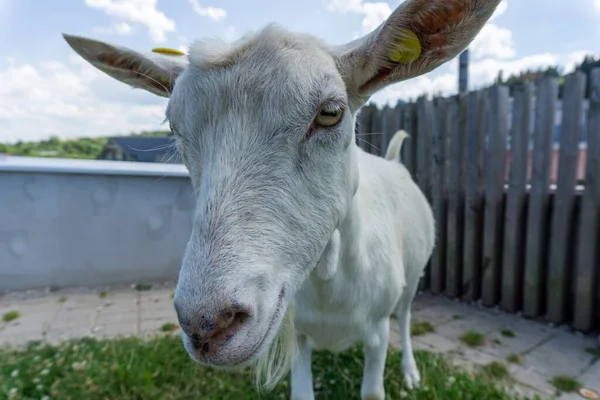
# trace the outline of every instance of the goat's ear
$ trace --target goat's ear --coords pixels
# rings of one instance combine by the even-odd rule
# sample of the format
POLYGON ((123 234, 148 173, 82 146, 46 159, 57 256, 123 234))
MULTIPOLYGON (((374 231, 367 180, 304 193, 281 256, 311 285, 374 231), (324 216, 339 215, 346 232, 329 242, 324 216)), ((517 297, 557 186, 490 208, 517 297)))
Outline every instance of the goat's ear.
POLYGON ((183 53, 179 54, 175 52, 169 54, 168 49, 158 49, 159 52, 138 52, 128 48, 107 43, 85 37, 63 34, 66 41, 81 57, 106 74, 133 87, 143 89, 160 96, 169 97, 174 87, 176 79, 188 64, 187 58, 183 53))
POLYGON ((338 68, 346 83, 353 104, 357 109, 364 104, 373 93, 388 85, 427 73, 456 56, 469 45, 494 12, 501 0, 405 0, 379 27, 370 33, 345 45, 334 47, 334 54, 338 68))

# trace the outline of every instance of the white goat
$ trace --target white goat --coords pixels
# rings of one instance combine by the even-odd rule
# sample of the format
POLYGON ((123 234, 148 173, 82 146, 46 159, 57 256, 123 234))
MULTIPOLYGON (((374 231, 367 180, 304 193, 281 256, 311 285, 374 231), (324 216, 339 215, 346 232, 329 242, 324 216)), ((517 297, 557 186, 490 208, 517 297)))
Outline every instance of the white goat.
POLYGON ((353 141, 356 114, 374 92, 390 84, 426 73, 457 55, 469 44, 494 11, 500 0, 405 0, 376 31, 342 46, 331 46, 309 35, 295 34, 273 25, 230 44, 215 40, 197 41, 186 57, 139 51, 67 34, 66 41, 86 60, 115 79, 170 99, 166 113, 194 187, 197 201, 192 233, 184 255, 174 300, 187 353, 200 363, 222 367, 238 367, 261 361, 267 386, 272 386, 291 369, 292 399, 314 399, 310 349, 344 350, 358 341, 364 343, 365 361, 361 393, 363 399, 384 399, 383 380, 391 314, 398 316, 403 349, 403 374, 408 388, 419 384, 420 377, 410 343, 410 308, 422 272, 434 246, 434 222, 429 204, 403 165, 396 162, 404 133, 395 135, 385 159, 363 152, 353 141))

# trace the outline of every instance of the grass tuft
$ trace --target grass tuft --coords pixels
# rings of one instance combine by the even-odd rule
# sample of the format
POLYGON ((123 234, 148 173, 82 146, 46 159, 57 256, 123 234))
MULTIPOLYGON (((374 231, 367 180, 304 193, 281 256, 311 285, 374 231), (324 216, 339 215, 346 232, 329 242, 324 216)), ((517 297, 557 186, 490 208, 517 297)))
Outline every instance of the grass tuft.
POLYGON ((515 364, 521 364, 522 360, 522 357, 519 355, 514 353, 510 353, 506 358, 508 362, 515 364))
POLYGON ((21 313, 17 310, 12 310, 3 314, 2 320, 5 322, 9 322, 13 321, 17 319, 21 316, 21 313))
POLYGON ((100 291, 98 294, 99 298, 103 299, 107 297, 108 296, 108 292, 106 291, 100 291))
POLYGON ((479 332, 470 330, 464 333, 460 337, 460 341, 466 345, 470 347, 479 347, 485 344, 485 335, 479 332))
POLYGON ((170 332, 178 329, 178 325, 173 323, 165 323, 160 327, 160 331, 165 332, 170 332))
POLYGON ((61 304, 66 302, 67 301, 67 297, 63 296, 57 299, 57 303, 61 304))
POLYGON ((133 288, 138 291, 147 291, 151 290, 152 286, 148 284, 139 283, 133 285, 133 288))
POLYGON ((559 392, 574 392, 578 390, 582 385, 574 378, 569 376, 565 376, 561 375, 562 376, 556 376, 551 379, 550 382, 559 392))
POLYGON ((516 336, 514 332, 510 329, 502 329, 501 332, 502 335, 506 337, 512 338, 516 336))
POLYGON ((505 380, 510 378, 510 373, 507 366, 503 363, 497 361, 493 361, 489 363, 482 366, 482 371, 485 375, 491 379, 496 380, 505 380))
MULTIPOLYGON (((218 400, 225 399, 247 400, 254 399, 270 400, 290 398, 289 374, 273 391, 257 395, 253 377, 248 370, 231 373, 201 366, 191 360, 184 350, 179 337, 172 335, 159 335, 146 340, 139 337, 131 337, 109 340, 86 338, 53 345, 45 343, 32 343, 22 350, 0 349, 0 398, 10 393, 16 399, 39 399, 46 398, 66 400, 101 400, 108 399, 131 400, 165 400, 188 399, 218 400)), ((422 384, 415 390, 406 389, 401 376, 402 354, 391 348, 387 356, 385 382, 386 398, 394 399, 407 398, 414 400, 442 399, 447 400, 477 399, 496 400, 529 400, 510 393, 497 379, 501 374, 499 366, 489 366, 483 371, 467 372, 454 366, 442 355, 420 350, 414 353, 422 378, 422 384)), ((312 357, 313 380, 316 398, 359 400, 363 368, 363 351, 358 346, 339 354, 315 351, 312 357)))
POLYGON ((421 336, 426 334, 435 332, 435 328, 434 325, 427 321, 413 321, 411 324, 411 335, 414 336, 421 336))
POLYGON ((586 351, 587 353, 593 356, 593 358, 590 363, 591 364, 595 363, 596 361, 600 360, 600 348, 590 348, 592 347, 586 349, 586 351))

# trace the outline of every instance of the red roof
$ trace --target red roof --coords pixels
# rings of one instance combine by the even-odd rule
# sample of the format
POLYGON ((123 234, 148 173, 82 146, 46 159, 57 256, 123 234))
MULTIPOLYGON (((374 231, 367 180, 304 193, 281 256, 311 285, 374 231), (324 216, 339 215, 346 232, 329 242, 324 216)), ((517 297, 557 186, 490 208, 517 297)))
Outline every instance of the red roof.
MULTIPOLYGON (((579 181, 584 180, 585 174, 585 169, 587 153, 587 148, 580 148, 578 156, 577 171, 576 179, 579 181)), ((557 178, 558 174, 559 154, 559 149, 555 148, 552 152, 550 183, 555 185, 557 178)), ((510 149, 507 149, 505 157, 505 177, 508 181, 509 175, 510 156, 511 152, 510 149)), ((532 150, 529 150, 528 171, 528 182, 531 178, 532 160, 532 150)))

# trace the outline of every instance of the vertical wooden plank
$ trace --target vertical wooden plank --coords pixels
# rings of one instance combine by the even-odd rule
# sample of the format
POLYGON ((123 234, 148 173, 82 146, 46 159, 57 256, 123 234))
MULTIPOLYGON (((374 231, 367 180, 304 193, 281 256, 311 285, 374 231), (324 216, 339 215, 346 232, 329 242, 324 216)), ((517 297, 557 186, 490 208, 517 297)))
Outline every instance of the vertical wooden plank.
POLYGON ((533 88, 531 83, 527 82, 522 85, 515 87, 513 97, 511 144, 511 152, 505 221, 502 276, 502 293, 501 304, 504 309, 510 312, 515 312, 520 309, 522 302, 523 266, 524 262, 524 245, 526 225, 527 168, 528 164, 529 144, 533 88))
POLYGON ((415 174, 416 142, 417 140, 415 103, 406 103, 403 108, 403 129, 408 133, 410 137, 403 146, 402 153, 402 159, 403 163, 411 173, 414 179, 415 174))
POLYGON ((468 117, 466 160, 467 165, 465 195, 465 246, 463 258, 463 264, 464 268, 462 282, 463 300, 474 301, 480 298, 481 290, 481 261, 483 242, 483 213, 485 182, 484 177, 484 170, 485 160, 484 156, 485 146, 485 138, 488 124, 487 120, 489 111, 488 99, 484 92, 471 92, 468 96, 469 119, 468 117))
POLYGON ((567 304, 569 293, 569 269, 572 261, 570 239, 572 235, 578 153, 578 145, 581 129, 581 119, 586 82, 586 75, 578 71, 567 76, 565 80, 563 102, 563 108, 560 135, 559 167, 557 181, 557 188, 555 193, 550 235, 549 284, 547 302, 547 320, 556 324, 564 321, 567 313, 567 304))
POLYGON ((446 209, 447 188, 446 183, 446 140, 448 136, 447 123, 448 117, 446 105, 448 103, 442 98, 438 98, 435 102, 433 132, 433 152, 432 175, 432 203, 434 215, 436 223, 436 245, 433 252, 430 273, 430 289, 435 295, 443 292, 445 288, 446 242, 447 238, 446 209))
POLYGON ((597 281, 597 267, 600 263, 600 252, 597 247, 597 243, 600 243, 600 67, 591 72, 587 134, 587 154, 585 180, 585 187, 581 201, 581 210, 578 224, 579 238, 574 265, 576 269, 576 282, 574 319, 573 323, 575 330, 588 331, 593 328, 594 310, 600 308, 600 304, 596 304, 596 292, 600 293, 600 286, 595 288, 597 281))
POLYGON ((356 136, 357 142, 360 148, 368 152, 368 137, 371 131, 371 121, 372 115, 375 109, 374 105, 368 105, 361 108, 360 112, 357 118, 356 136))
POLYGON ((383 157, 385 156, 389 143, 395 131, 394 130, 395 122, 394 109, 389 107, 390 106, 385 106, 382 111, 381 115, 382 117, 381 128, 382 132, 380 146, 380 156, 383 157))
POLYGON ((451 115, 450 160, 449 168, 448 197, 447 247, 446 272, 446 287, 445 291, 448 296, 457 297, 461 296, 464 238, 463 234, 464 220, 464 178, 465 152, 467 109, 467 98, 465 94, 458 94, 450 104, 451 115))
POLYGON ((505 173, 505 155, 508 125, 508 112, 509 96, 508 87, 498 85, 491 88, 489 92, 490 110, 489 133, 486 157, 488 161, 486 168, 487 175, 486 180, 484 223, 483 267, 482 280, 482 300, 484 305, 491 306, 498 303, 500 294, 502 259, 503 204, 505 173))
POLYGON ((368 152, 375 155, 380 155, 382 146, 381 145, 383 121, 383 109, 381 109, 376 107, 373 113, 371 120, 371 130, 369 136, 369 145, 368 152))
POLYGON ((539 316, 543 311, 543 304, 545 284, 546 242, 548 226, 547 215, 549 204, 550 162, 558 91, 558 83, 556 78, 547 77, 537 82, 536 93, 534 131, 534 142, 531 185, 529 196, 526 239, 525 272, 525 279, 523 293, 524 303, 523 312, 525 316, 533 318, 539 316))
POLYGON ((431 201, 431 171, 432 149, 433 123, 433 103, 422 97, 417 104, 418 123, 417 160, 417 181, 419 186, 429 201, 431 201))
MULTIPOLYGON (((433 124, 433 104, 424 97, 417 101, 417 111, 418 119, 417 134, 418 138, 417 145, 417 168, 416 179, 418 184, 428 201, 431 202, 431 162, 432 156, 431 151, 431 147, 433 124)), ((420 282, 420 289, 423 290, 430 288, 430 272, 431 264, 429 261, 420 282)))

